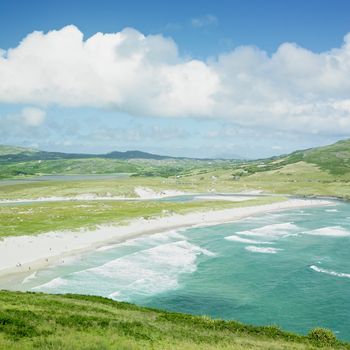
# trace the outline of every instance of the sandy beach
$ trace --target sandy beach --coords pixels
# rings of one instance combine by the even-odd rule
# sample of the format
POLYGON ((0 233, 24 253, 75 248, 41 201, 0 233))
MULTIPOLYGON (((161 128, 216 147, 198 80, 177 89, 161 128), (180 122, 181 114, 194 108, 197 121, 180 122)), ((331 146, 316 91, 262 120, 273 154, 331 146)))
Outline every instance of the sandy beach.
POLYGON ((108 245, 118 243, 138 236, 176 229, 202 225, 206 226, 235 221, 249 216, 276 211, 334 204, 334 202, 315 199, 290 199, 283 202, 247 207, 201 212, 195 212, 183 215, 176 214, 147 220, 142 218, 131 221, 125 225, 100 225, 94 230, 82 229, 78 231, 60 231, 44 233, 37 236, 20 236, 4 238, 0 243, 0 277, 7 278, 15 274, 32 273, 37 270, 53 264, 62 262, 68 257, 108 245))

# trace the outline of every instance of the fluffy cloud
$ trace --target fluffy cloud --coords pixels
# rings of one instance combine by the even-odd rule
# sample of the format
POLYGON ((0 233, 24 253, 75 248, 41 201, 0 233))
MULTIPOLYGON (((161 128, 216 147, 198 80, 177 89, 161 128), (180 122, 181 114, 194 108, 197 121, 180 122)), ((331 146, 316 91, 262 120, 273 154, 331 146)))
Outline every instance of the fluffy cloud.
POLYGON ((106 34, 98 33, 84 41, 82 33, 75 26, 69 26, 60 30, 47 33, 35 32, 29 35, 15 48, 3 53, 0 59, 0 100, 4 102, 23 103, 35 103, 40 105, 55 104, 67 106, 85 106, 110 107, 134 114, 170 116, 182 116, 204 114, 211 110, 213 105, 212 95, 217 90, 218 78, 211 68, 201 61, 180 59, 174 41, 160 36, 145 36, 133 29, 127 29, 115 34, 106 34))
MULTIPOLYGON (((109 34, 98 33, 85 40, 79 29, 72 25, 49 33, 36 32, 29 34, 16 48, 0 51, 0 102, 11 103, 25 103, 42 107, 54 104, 71 107, 87 106, 111 108, 139 116, 219 118, 249 127, 270 126, 276 129, 295 130, 312 133, 345 134, 350 132, 350 34, 346 35, 342 47, 318 54, 291 43, 284 43, 270 56, 260 49, 253 47, 239 47, 234 50, 207 61, 181 57, 173 40, 160 35, 145 35, 133 29, 127 28, 120 32, 109 34)), ((45 116, 32 110, 26 120, 33 125, 42 121, 45 116)))

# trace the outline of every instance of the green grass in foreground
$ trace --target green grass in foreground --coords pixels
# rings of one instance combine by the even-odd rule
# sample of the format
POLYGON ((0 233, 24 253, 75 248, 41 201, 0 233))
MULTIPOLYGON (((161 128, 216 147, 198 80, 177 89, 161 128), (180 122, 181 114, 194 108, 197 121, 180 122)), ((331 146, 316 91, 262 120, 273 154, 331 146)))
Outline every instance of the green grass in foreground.
POLYGON ((214 320, 210 318, 169 312, 141 307, 132 304, 117 302, 99 297, 75 295, 54 295, 0 291, 0 349, 19 350, 40 349, 44 350, 65 349, 88 349, 92 350, 113 349, 207 349, 287 349, 350 349, 350 344, 342 343, 335 338, 332 333, 319 330, 314 331, 307 336, 303 336, 283 331, 275 326, 251 326, 232 321, 214 320))
POLYGON ((141 217, 148 218, 170 215, 174 213, 186 214, 190 212, 242 207, 256 205, 268 204, 284 200, 287 198, 279 197, 264 197, 240 202, 216 201, 167 202, 163 201, 106 201, 40 202, 24 205, 13 205, 0 207, 0 238, 8 236, 33 235, 50 231, 69 230, 84 228, 94 229, 98 224, 122 224, 130 220, 141 217))

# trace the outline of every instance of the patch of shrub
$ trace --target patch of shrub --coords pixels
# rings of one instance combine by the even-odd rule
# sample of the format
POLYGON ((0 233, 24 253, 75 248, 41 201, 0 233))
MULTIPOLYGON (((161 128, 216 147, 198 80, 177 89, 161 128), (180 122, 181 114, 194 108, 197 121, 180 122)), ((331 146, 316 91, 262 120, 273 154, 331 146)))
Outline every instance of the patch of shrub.
POLYGON ((308 333, 308 337, 312 342, 317 343, 317 345, 327 346, 335 344, 337 342, 337 338, 331 330, 322 328, 314 328, 308 333))
POLYGON ((38 330, 32 325, 27 321, 21 318, 19 314, 15 315, 5 314, 1 312, 0 315, 0 331, 10 337, 16 339, 26 337, 31 337, 38 336, 39 334, 38 330))

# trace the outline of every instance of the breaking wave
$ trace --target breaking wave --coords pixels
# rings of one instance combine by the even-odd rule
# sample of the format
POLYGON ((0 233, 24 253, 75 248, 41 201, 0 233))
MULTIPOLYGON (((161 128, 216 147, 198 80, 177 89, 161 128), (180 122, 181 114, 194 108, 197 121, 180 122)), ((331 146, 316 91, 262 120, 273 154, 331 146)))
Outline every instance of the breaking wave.
POLYGON ((319 267, 315 265, 311 265, 310 268, 315 271, 321 273, 327 274, 333 276, 345 278, 350 278, 350 274, 337 272, 335 271, 324 269, 319 267))
POLYGON ((258 236, 275 238, 288 236, 291 235, 292 231, 295 231, 299 227, 289 222, 287 223, 282 223, 266 225, 261 227, 250 230, 245 231, 237 232, 239 235, 258 236))
POLYGON ((273 242, 265 241, 260 241, 252 239, 244 238, 237 235, 231 235, 233 236, 228 236, 224 238, 227 240, 234 241, 243 243, 252 244, 273 244, 273 242))
POLYGON ((273 254, 275 254, 279 251, 283 249, 268 247, 262 247, 250 246, 246 246, 245 249, 251 252, 258 253, 273 254))
POLYGON ((317 229, 310 231, 303 232, 309 235, 321 236, 338 237, 345 237, 350 236, 350 232, 339 226, 335 226, 331 227, 325 227, 317 229))
POLYGON ((91 294, 98 293, 119 300, 129 301, 133 298, 152 295, 178 288, 180 275, 196 272, 197 266, 197 261, 199 256, 213 257, 215 254, 205 249, 183 240, 164 244, 154 247, 136 252, 110 261, 100 266, 72 273, 62 278, 57 278, 36 288, 42 291, 55 289, 55 292, 69 292, 91 294))

